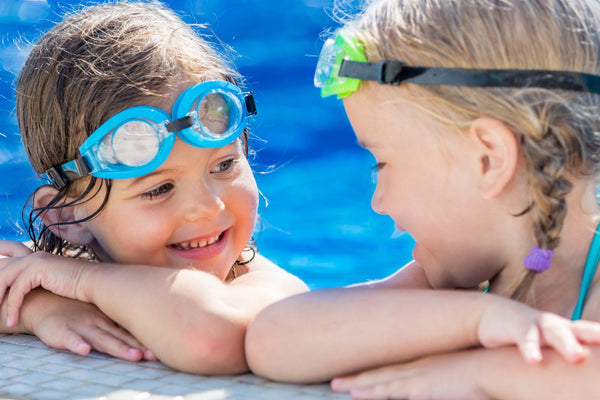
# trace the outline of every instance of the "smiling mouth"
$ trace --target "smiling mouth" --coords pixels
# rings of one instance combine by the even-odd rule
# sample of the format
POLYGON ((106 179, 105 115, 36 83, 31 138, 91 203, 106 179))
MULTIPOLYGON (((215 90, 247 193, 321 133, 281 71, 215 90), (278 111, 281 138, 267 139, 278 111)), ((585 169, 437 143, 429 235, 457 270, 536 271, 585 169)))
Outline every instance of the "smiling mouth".
POLYGON ((206 247, 211 245, 219 241, 223 237, 223 232, 219 234, 205 240, 197 240, 185 241, 171 245, 169 246, 179 250, 188 250, 206 247))

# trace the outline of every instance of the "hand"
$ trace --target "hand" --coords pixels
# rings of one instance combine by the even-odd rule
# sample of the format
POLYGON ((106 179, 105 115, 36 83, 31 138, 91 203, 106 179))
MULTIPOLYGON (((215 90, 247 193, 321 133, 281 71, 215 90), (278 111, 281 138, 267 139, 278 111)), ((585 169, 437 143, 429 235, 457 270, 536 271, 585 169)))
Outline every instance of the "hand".
POLYGON ((541 346, 553 347, 566 361, 574 363, 583 361, 589 353, 581 344, 600 344, 600 323, 588 321, 572 321, 552 313, 538 311, 523 304, 509 300, 499 307, 491 307, 481 318, 478 328, 478 338, 482 346, 490 348, 516 344, 523 358, 529 363, 539 363, 542 359, 541 346))
POLYGON ((27 255, 32 253, 31 249, 22 243, 14 241, 8 240, 0 240, 0 258, 13 257, 23 257, 27 255))
POLYGON ((81 355, 87 355, 92 349, 119 358, 130 361, 151 360, 156 360, 155 356, 128 332, 118 326, 98 309, 95 305, 64 298, 42 290, 36 290, 28 295, 24 307, 24 319, 27 315, 29 330, 47 345, 59 349, 66 349, 81 355))
POLYGON ((42 252, 36 252, 25 256, 0 259, 0 298, 5 303, 7 319, 6 323, 9 328, 18 324, 20 307, 26 294, 37 287, 41 287, 57 295, 85 302, 89 302, 82 283, 85 273, 98 266, 97 264, 42 252))
POLYGON ((478 385, 475 377, 477 370, 477 358, 469 351, 449 353, 431 356, 410 363, 388 366, 367 371, 351 376, 336 378, 331 381, 331 389, 337 392, 348 392, 356 399, 419 399, 442 400, 477 400, 490 398, 478 385))

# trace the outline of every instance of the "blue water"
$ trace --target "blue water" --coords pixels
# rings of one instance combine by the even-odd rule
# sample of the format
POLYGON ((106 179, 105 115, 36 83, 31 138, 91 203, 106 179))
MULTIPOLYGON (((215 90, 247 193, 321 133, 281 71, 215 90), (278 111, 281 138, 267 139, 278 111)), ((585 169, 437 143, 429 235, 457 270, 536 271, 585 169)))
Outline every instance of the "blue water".
MULTIPOLYGON (((255 95, 259 113, 253 124, 253 132, 262 140, 253 142, 257 155, 252 161, 259 187, 268 200, 268 207, 261 206, 260 226, 256 234, 259 250, 269 258, 306 281, 311 288, 340 286, 386 276, 409 260, 414 241, 407 234, 395 234, 392 219, 375 214, 370 208, 370 198, 374 188, 371 175, 372 157, 357 145, 341 103, 333 99, 322 99, 312 84, 313 71, 322 42, 320 36, 326 29, 334 29, 336 24, 332 19, 333 0, 287 0, 279 2, 268 0, 174 0, 165 2, 190 23, 207 23, 212 31, 236 52, 235 62, 255 95)), ((1 0, 0 10, 0 238, 23 240, 27 238, 22 229, 21 210, 27 197, 39 182, 29 166, 20 141, 14 111, 14 89, 16 76, 26 56, 29 45, 54 24, 65 11, 91 2, 87 1, 1 0)))

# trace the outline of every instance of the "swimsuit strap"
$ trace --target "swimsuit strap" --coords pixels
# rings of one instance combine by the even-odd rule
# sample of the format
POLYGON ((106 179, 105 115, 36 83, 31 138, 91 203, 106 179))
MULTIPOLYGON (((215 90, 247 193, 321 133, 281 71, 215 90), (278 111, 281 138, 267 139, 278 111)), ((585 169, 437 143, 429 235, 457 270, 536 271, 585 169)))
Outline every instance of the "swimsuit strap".
POLYGON ((597 266, 600 260, 600 233, 599 235, 600 225, 599 225, 596 231, 589 251, 584 269, 581 287, 577 304, 572 315, 571 320, 579 320, 581 317, 583 306, 591 283, 596 271, 597 266))

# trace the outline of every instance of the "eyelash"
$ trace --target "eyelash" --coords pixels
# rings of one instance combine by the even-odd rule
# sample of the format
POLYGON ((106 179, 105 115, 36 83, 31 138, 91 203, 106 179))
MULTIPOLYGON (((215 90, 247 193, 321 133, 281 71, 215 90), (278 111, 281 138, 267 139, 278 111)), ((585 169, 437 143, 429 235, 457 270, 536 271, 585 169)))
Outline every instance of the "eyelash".
POLYGON ((165 195, 172 189, 173 189, 174 185, 171 183, 166 183, 158 187, 147 192, 142 193, 141 197, 144 198, 151 200, 165 195))
POLYGON ((374 184, 377 183, 378 177, 378 173, 382 170, 385 165, 386 164, 382 162, 378 162, 378 163, 371 167, 372 172, 371 174, 372 180, 374 184))
POLYGON ((226 173, 230 171, 235 165, 239 160, 235 158, 231 158, 225 160, 218 163, 216 167, 211 170, 211 173, 226 173), (224 166, 227 167, 223 169, 219 169, 224 166))
MULTIPOLYGON (((174 185, 171 183, 166 183, 158 187, 147 192, 142 193, 141 197, 147 199, 151 200, 165 195, 173 189, 174 185)), ((216 167, 211 170, 211 173, 227 173, 234 167, 232 166, 240 160, 234 159, 236 158, 231 158, 218 163, 216 167), (219 169, 223 167, 223 169, 219 169)))
POLYGON ((372 169, 375 173, 380 171, 385 165, 385 163, 381 162, 379 162, 373 166, 372 169))

